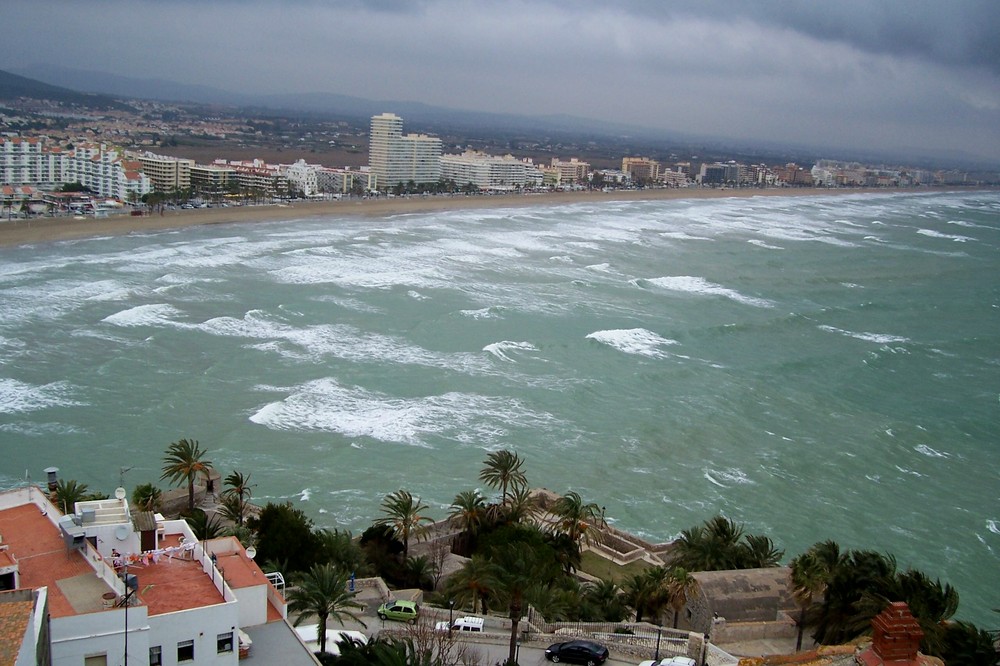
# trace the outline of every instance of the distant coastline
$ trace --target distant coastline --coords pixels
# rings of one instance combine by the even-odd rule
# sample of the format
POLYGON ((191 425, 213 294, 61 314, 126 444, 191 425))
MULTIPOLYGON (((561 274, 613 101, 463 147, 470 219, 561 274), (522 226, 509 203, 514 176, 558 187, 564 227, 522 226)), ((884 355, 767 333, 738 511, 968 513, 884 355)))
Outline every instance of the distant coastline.
POLYGON ((325 216, 359 216, 382 217, 403 214, 451 210, 558 205, 581 203, 681 199, 744 198, 767 196, 828 196, 854 194, 913 193, 952 191, 956 188, 887 188, 873 189, 775 188, 759 189, 673 188, 630 190, 551 192, 537 194, 426 196, 294 202, 286 205, 259 205, 186 210, 170 210, 141 217, 119 214, 104 218, 67 217, 0 220, 0 247, 5 247, 156 231, 211 224, 233 224, 253 222, 267 222, 325 216))

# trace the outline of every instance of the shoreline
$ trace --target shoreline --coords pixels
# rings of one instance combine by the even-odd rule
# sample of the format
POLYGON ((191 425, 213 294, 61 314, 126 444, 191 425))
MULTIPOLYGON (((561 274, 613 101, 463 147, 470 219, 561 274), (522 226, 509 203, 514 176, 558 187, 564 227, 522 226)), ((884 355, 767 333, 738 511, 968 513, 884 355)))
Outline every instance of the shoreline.
POLYGON ((930 187, 877 189, 855 188, 834 189, 812 188, 723 189, 705 188, 672 188, 635 190, 551 192, 536 194, 430 196, 297 202, 286 205, 257 205, 185 210, 170 210, 142 217, 120 214, 105 218, 79 217, 36 218, 0 221, 0 247, 7 247, 174 229, 205 225, 268 222, 326 216, 377 217, 451 210, 563 205, 577 203, 728 198, 746 198, 766 196, 829 196, 866 193, 933 192, 952 191, 956 188, 930 187))

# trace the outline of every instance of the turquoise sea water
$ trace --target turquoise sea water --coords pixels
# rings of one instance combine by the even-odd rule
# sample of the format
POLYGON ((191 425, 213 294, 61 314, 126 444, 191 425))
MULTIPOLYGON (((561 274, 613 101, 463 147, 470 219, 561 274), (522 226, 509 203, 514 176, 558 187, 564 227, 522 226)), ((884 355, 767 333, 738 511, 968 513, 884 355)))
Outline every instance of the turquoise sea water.
POLYGON ((126 486, 158 481, 163 449, 181 437, 198 439, 218 468, 252 473, 258 500, 288 498, 322 525, 361 530, 376 516, 383 495, 406 487, 443 517, 456 492, 474 487, 487 450, 512 447, 526 459, 530 484, 563 492, 571 489, 603 506, 615 525, 659 542, 720 512, 770 536, 792 556, 828 537, 846 547, 879 549, 956 586, 962 597, 960 617, 995 628, 1000 540, 1000 194, 979 192, 606 203, 220 226, 0 250, 0 487, 42 480, 45 466, 111 493, 124 467, 126 486))

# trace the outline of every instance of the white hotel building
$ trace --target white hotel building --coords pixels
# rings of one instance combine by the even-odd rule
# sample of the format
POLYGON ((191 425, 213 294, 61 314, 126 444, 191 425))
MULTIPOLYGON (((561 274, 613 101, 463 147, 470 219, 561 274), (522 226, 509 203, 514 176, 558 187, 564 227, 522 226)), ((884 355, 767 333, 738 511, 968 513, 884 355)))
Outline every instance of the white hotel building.
POLYGON ((44 189, 56 189, 63 184, 79 182, 101 197, 118 199, 122 201, 136 200, 153 190, 153 183, 137 161, 128 159, 122 150, 103 144, 80 143, 70 149, 64 150, 56 146, 47 146, 44 138, 0 137, 0 185, 22 186, 27 185, 44 189))
POLYGON ((460 187, 472 183, 482 190, 505 191, 523 187, 532 187, 541 185, 543 180, 542 172, 533 164, 516 158, 511 155, 499 157, 476 151, 467 151, 459 155, 442 155, 440 159, 441 163, 441 177, 446 180, 454 180, 460 187))
POLYGON ((6 628, 16 627, 17 636, 6 636, 16 665, 89 666, 118 666, 125 663, 159 666, 191 665, 236 666, 240 661, 287 666, 313 666, 318 663, 288 623, 285 599, 234 536, 199 542, 185 520, 166 520, 158 514, 130 510, 125 489, 117 489, 115 499, 77 502, 73 512, 63 516, 39 487, 29 486, 0 493, 0 612, 6 628))
POLYGON ((369 165, 377 180, 379 187, 390 188, 398 184, 412 181, 417 184, 437 182, 441 176, 441 166, 442 144, 440 138, 419 134, 402 135, 403 119, 389 112, 372 117, 370 129, 369 165))

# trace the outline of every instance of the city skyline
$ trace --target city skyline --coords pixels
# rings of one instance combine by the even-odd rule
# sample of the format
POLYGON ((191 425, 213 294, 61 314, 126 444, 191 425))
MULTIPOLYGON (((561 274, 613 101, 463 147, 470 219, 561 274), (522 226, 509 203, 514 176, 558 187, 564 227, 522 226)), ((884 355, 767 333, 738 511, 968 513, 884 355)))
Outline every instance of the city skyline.
POLYGON ((454 109, 532 115, 563 114, 660 131, 871 150, 936 152, 1000 160, 1000 52, 993 37, 1000 29, 1000 13, 991 2, 838 3, 834 8, 795 3, 739 3, 723 0, 684 5, 634 1, 612 7, 592 2, 507 2, 483 7, 450 0, 368 3, 314 1, 193 4, 186 0, 155 3, 108 0, 83 6, 63 0, 13 1, 4 14, 16 26, 0 49, 1 68, 14 69, 50 64, 143 78, 157 78, 247 93, 327 92, 374 99, 410 100, 454 109))

